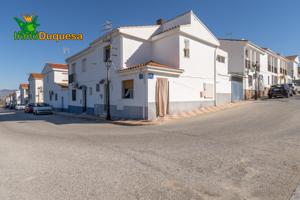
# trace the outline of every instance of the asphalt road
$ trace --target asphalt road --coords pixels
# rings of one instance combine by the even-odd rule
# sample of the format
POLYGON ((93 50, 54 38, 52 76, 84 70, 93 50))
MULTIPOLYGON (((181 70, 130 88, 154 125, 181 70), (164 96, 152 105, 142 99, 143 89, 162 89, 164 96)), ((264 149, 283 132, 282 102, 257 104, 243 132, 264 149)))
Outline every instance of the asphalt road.
POLYGON ((103 122, 88 121, 60 116, 36 116, 4 110, 0 110, 0 200, 86 200, 103 199, 108 200, 155 199, 167 200, 204 199, 237 200, 243 199, 256 200, 289 200, 300 180, 300 96, 289 99, 277 99, 257 102, 220 112, 173 122, 162 125, 135 127, 113 125, 103 122))

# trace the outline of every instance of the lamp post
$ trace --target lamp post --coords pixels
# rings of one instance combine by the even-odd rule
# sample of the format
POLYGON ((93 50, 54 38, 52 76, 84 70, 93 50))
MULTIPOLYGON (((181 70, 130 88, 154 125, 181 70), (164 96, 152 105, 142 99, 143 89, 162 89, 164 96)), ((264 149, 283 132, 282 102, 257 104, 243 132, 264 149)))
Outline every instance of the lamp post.
POLYGON ((106 86, 107 96, 106 102, 107 100, 106 104, 107 102, 107 114, 106 118, 107 120, 111 120, 110 107, 110 90, 109 75, 109 70, 111 66, 112 62, 109 58, 105 63, 107 70, 107 75, 106 84, 107 82, 106 86))
POLYGON ((255 86, 255 100, 259 99, 258 98, 259 88, 259 80, 260 82, 259 78, 258 67, 258 63, 255 63, 254 67, 255 73, 255 80, 256 78, 255 84, 256 88, 255 86))

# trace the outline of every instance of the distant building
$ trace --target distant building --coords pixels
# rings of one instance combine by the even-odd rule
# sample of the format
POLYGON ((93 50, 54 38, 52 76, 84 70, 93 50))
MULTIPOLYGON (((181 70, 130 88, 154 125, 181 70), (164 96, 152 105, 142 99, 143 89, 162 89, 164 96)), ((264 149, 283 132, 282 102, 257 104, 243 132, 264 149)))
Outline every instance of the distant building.
POLYGON ((29 85, 29 103, 42 103, 44 102, 43 95, 43 75, 38 73, 31 73, 28 79, 29 85))
POLYGON ((299 57, 298 55, 294 55, 292 56, 286 56, 286 57, 288 60, 288 73, 292 79, 293 80, 299 80, 300 78, 298 71, 299 69, 299 57))
POLYGON ((65 64, 61 64, 47 63, 44 67, 42 72, 44 79, 43 77, 44 93, 44 102, 52 106, 55 110, 60 111, 67 111, 68 109, 68 66, 65 64))
POLYGON ((22 105, 28 104, 29 98, 28 100, 29 88, 29 84, 27 83, 22 83, 22 85, 21 83, 19 87, 20 95, 20 104, 24 104, 22 105))

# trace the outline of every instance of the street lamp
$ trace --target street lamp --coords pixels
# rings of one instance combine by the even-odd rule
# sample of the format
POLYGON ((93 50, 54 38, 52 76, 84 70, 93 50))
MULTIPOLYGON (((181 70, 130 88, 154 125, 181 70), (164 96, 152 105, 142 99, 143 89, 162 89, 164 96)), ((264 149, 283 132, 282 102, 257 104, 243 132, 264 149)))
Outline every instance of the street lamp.
POLYGON ((110 85, 109 80, 109 70, 111 66, 112 62, 109 58, 106 62, 105 60, 105 64, 107 69, 107 77, 106 82, 107 82, 106 86, 107 96, 107 114, 106 118, 107 120, 111 120, 110 107, 110 88, 109 83, 110 85))
POLYGON ((259 99, 258 98, 259 88, 259 82, 260 80, 259 79, 258 66, 259 68, 258 63, 255 63, 253 67, 254 67, 255 73, 255 80, 256 78, 255 85, 255 100, 259 99))

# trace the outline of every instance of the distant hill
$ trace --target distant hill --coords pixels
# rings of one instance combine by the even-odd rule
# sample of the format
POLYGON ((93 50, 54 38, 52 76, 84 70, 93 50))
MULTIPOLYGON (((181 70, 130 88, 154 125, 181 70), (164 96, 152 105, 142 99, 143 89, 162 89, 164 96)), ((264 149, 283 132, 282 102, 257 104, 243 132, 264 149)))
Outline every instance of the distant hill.
POLYGON ((1 89, 3 90, 0 90, 0 99, 4 98, 4 97, 13 92, 15 91, 13 90, 5 89, 1 89))

